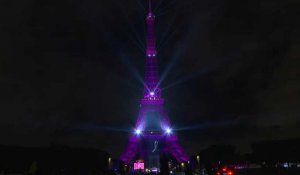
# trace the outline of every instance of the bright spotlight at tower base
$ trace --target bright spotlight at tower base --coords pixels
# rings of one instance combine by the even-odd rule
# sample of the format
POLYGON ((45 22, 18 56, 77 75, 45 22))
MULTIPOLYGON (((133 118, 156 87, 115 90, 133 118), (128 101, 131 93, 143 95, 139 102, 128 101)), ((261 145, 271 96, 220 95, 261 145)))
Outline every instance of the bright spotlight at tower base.
POLYGON ((167 134, 171 134, 172 132, 171 128, 167 128, 166 131, 167 134))
POLYGON ((135 129, 135 133, 136 135, 140 135, 141 134, 141 130, 139 129, 135 129))

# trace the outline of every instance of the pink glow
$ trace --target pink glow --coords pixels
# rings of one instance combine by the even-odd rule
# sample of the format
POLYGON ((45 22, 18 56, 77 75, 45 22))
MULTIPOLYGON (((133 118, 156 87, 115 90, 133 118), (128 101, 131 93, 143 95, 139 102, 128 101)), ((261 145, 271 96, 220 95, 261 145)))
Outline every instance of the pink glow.
POLYGON ((134 163, 134 170, 141 170, 139 169, 144 170, 144 163, 142 163, 136 162, 138 163, 134 163))

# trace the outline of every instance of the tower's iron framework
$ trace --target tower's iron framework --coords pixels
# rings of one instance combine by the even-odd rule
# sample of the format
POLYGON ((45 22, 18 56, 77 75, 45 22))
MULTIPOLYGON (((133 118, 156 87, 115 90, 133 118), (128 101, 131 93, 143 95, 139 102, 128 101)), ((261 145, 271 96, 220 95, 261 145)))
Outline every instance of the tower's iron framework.
POLYGON ((131 135, 129 139, 129 144, 125 152, 121 155, 120 159, 127 164, 134 160, 136 158, 145 160, 147 166, 157 166, 150 163, 152 159, 156 159, 162 154, 168 154, 175 158, 178 163, 184 162, 188 161, 188 157, 178 142, 177 136, 172 133, 172 128, 168 117, 164 110, 164 100, 161 96, 161 92, 158 73, 156 45, 154 28, 155 22, 155 17, 151 8, 151 1, 149 0, 149 10, 146 18, 147 30, 147 41, 146 60, 145 75, 144 92, 143 97, 140 102, 140 107, 138 119, 135 128, 135 134, 131 135))

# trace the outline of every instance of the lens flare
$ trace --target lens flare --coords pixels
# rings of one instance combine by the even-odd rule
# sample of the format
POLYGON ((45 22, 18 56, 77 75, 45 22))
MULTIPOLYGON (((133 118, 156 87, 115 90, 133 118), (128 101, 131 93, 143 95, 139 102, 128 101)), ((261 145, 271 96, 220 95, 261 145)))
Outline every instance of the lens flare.
POLYGON ((171 128, 167 128, 166 131, 167 134, 171 134, 172 132, 171 128))
POLYGON ((140 129, 136 129, 135 132, 136 135, 140 135, 141 134, 141 130, 140 129))

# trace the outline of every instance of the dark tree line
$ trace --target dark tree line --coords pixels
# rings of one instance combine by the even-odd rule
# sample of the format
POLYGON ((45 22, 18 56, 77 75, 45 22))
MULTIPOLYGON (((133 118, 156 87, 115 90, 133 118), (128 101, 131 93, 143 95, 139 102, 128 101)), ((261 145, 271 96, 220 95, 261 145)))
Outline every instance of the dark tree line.
POLYGON ((29 148, 25 147, 13 146, 0 146, 0 171, 7 172, 14 172, 30 174, 102 174, 108 171, 108 153, 96 149, 80 148, 72 148, 64 146, 42 147, 29 148))
POLYGON ((280 140, 268 141, 257 143, 252 144, 253 153, 252 155, 252 159, 258 161, 262 162, 263 161, 272 164, 279 162, 300 162, 300 139, 291 139, 289 140, 280 140))
POLYGON ((212 167, 217 165, 228 164, 251 163, 274 165, 277 163, 290 162, 300 162, 300 139, 290 139, 288 140, 277 140, 258 142, 252 144, 252 153, 248 154, 241 155, 236 151, 236 147, 233 145, 224 144, 214 145, 207 148, 201 151, 198 155, 200 155, 200 164, 208 167, 212 167))

